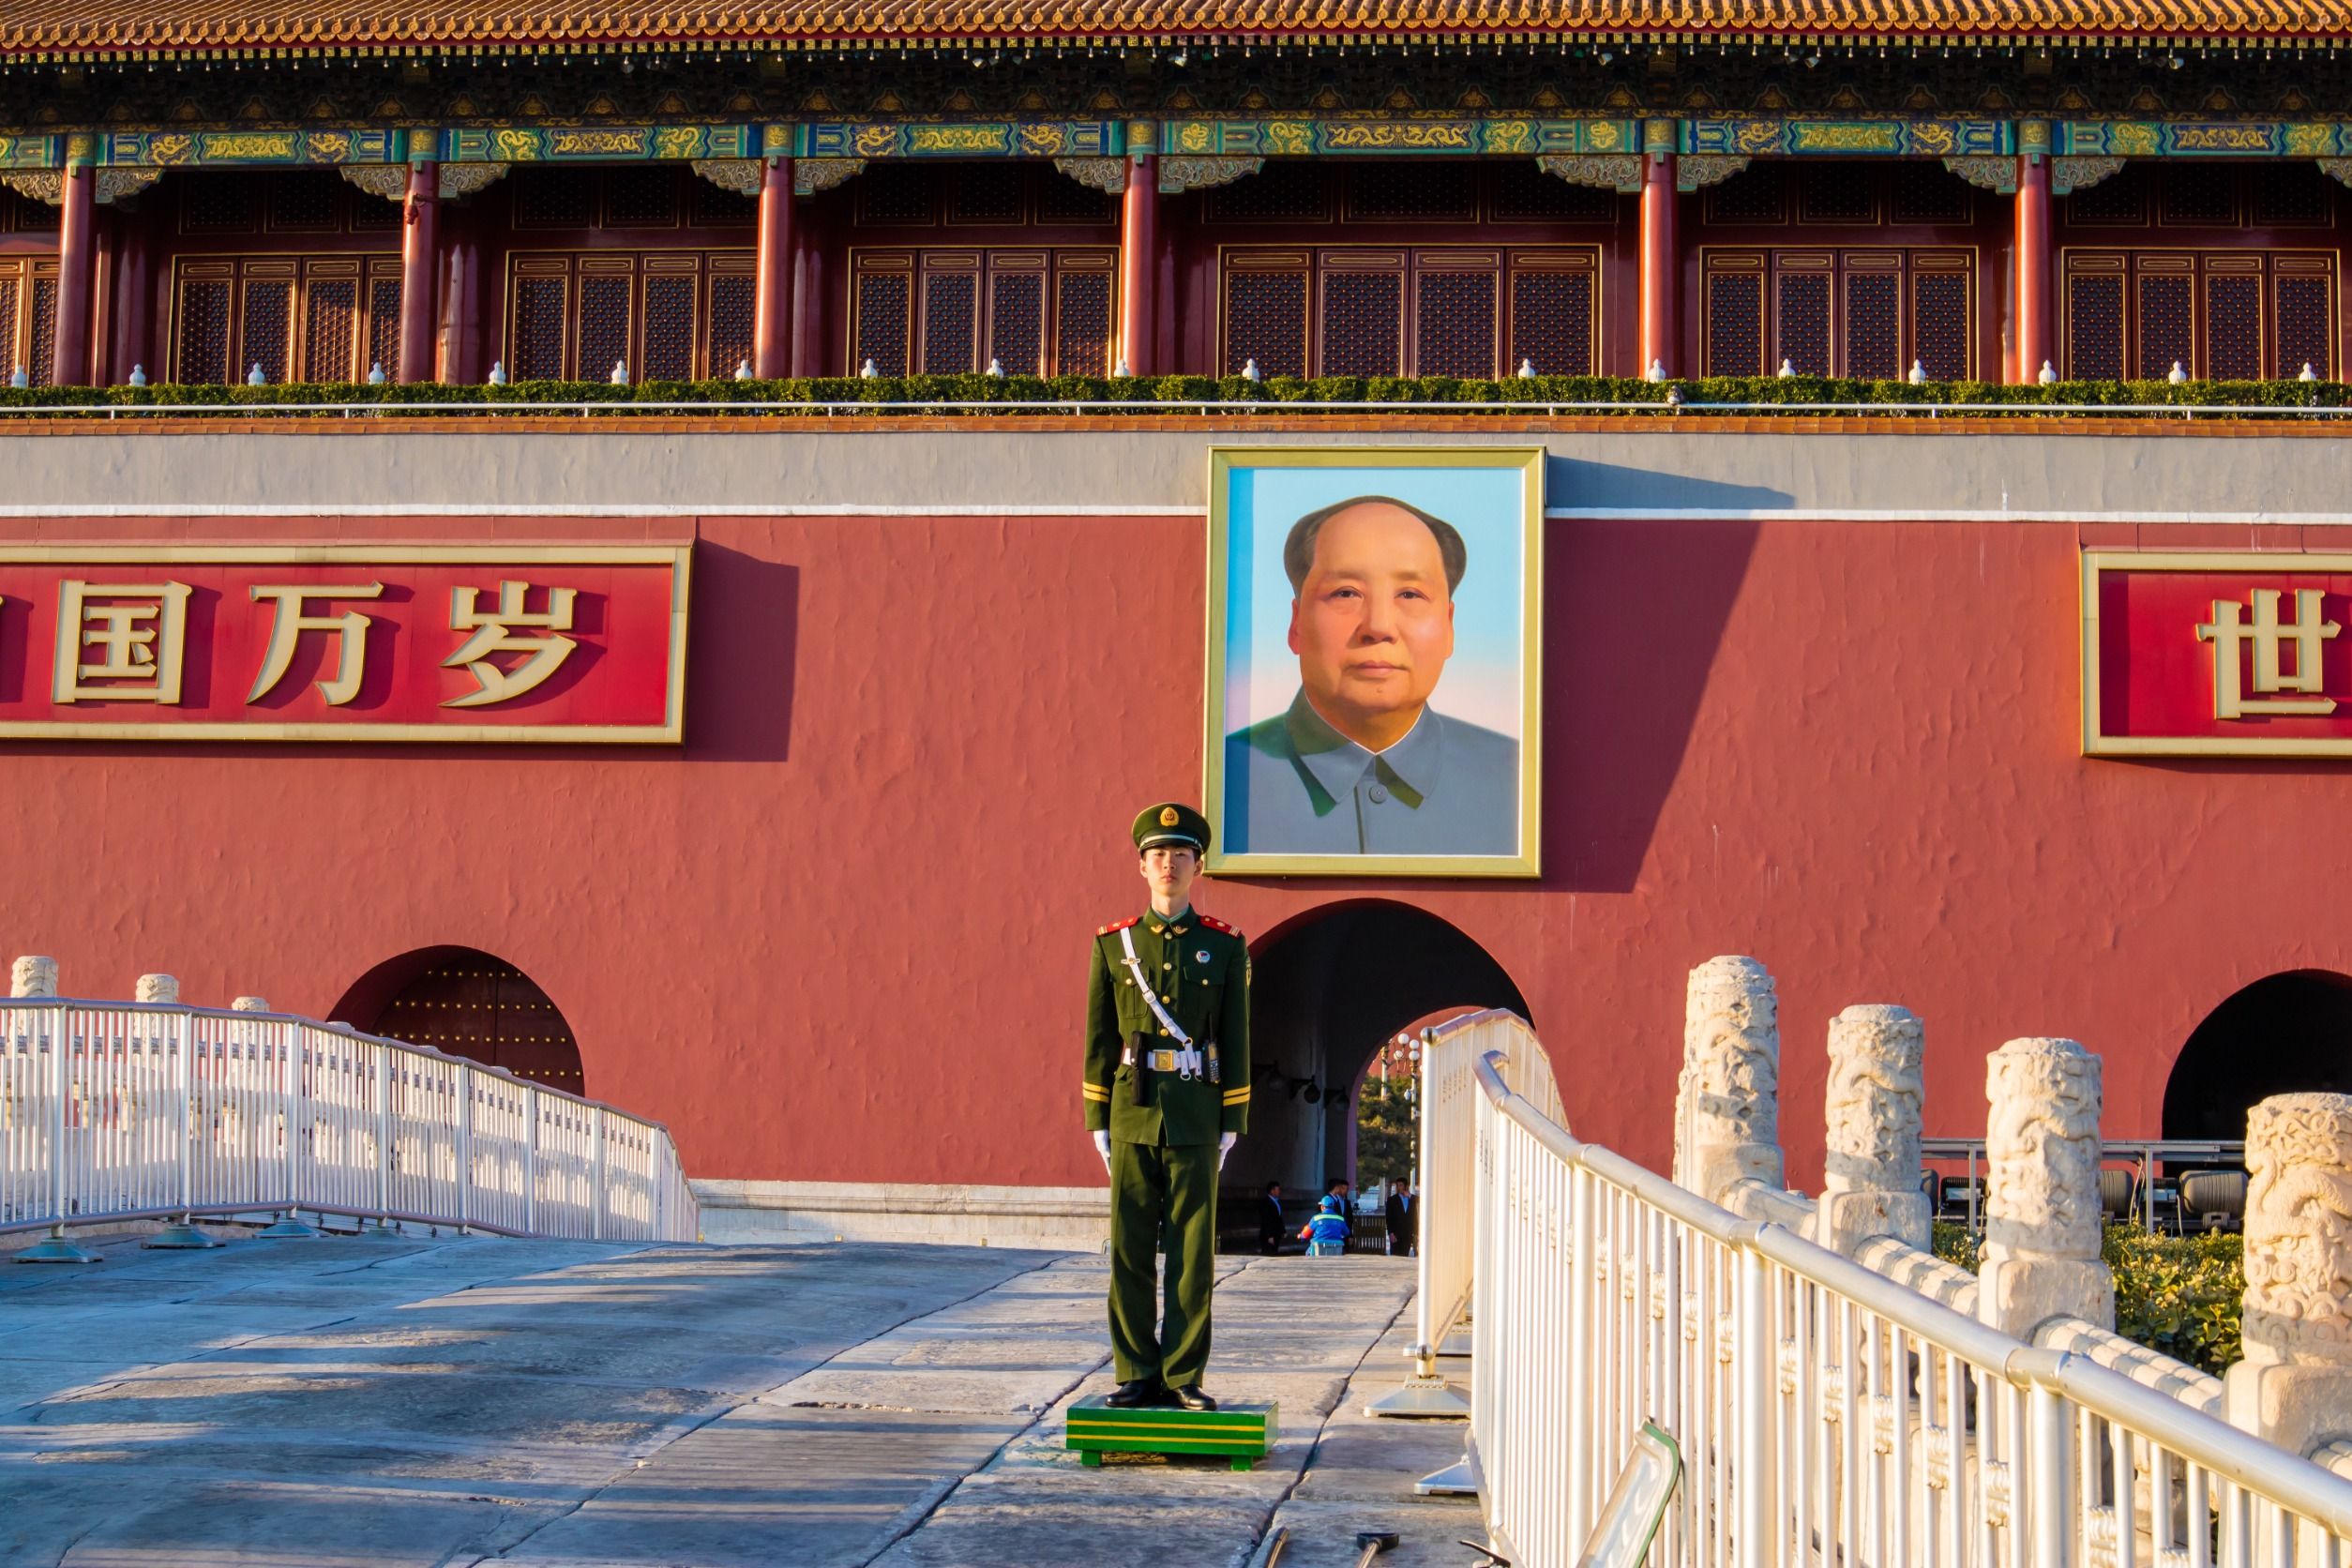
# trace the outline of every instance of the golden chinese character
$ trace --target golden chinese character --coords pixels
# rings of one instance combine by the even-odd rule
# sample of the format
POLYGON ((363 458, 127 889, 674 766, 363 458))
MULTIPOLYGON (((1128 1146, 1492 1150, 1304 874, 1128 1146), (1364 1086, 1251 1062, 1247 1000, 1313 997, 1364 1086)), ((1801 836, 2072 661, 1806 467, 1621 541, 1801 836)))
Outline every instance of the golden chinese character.
POLYGON ((358 694, 364 674, 367 629, 371 618, 354 610, 338 616, 308 616, 301 612, 308 600, 372 599, 381 596, 384 585, 378 582, 362 585, 256 585, 249 590, 252 601, 275 600, 272 632, 261 671, 246 701, 250 705, 268 694, 288 672, 303 631, 336 632, 339 643, 335 676, 316 684, 329 705, 345 705, 358 694))
POLYGON ((524 612, 529 583, 517 580, 501 580, 496 611, 483 613, 477 610, 478 590, 473 587, 456 587, 452 598, 451 629, 474 633, 444 664, 445 669, 463 665, 478 683, 478 690, 443 703, 449 707, 473 707, 495 704, 527 693, 553 675, 578 643, 563 636, 523 637, 512 635, 512 627, 539 628, 554 632, 571 630, 576 589, 549 587, 545 612, 535 615, 524 612), (503 669, 487 658, 493 652, 528 655, 512 670, 503 669))
POLYGON ((53 691, 54 701, 141 701, 175 706, 181 699, 187 602, 192 589, 184 583, 100 584, 68 580, 61 586, 53 691), (98 650, 101 656, 94 663, 83 657, 87 649, 98 650))
POLYGON ((2323 593, 2314 589, 2296 590, 2296 621, 2282 626, 2279 620, 2280 589, 2254 590, 2252 626, 2243 624, 2243 606, 2234 601, 2212 601, 2212 620, 2195 627, 2199 640, 2211 641, 2215 648, 2215 701, 2217 720, 2266 714, 2329 715, 2337 706, 2333 700, 2315 696, 2304 698, 2245 697, 2241 688, 2240 644, 2253 644, 2253 690, 2261 694, 2290 692, 2316 694, 2323 689, 2322 642, 2336 637, 2342 629, 2337 623, 2321 621, 2323 593), (2292 642, 2295 667, 2290 673, 2282 668, 2281 643, 2292 642))

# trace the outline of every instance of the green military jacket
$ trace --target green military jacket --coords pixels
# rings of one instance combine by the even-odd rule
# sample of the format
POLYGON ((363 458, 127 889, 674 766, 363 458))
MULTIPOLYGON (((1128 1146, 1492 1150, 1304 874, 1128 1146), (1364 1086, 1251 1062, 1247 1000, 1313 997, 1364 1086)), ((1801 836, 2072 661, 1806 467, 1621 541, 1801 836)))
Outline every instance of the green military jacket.
POLYGON ((1087 1130, 1108 1130, 1118 1141, 1172 1146, 1214 1144, 1224 1131, 1246 1132, 1250 1085, 1248 1011, 1249 959, 1244 938, 1231 927, 1190 910, 1170 923, 1153 912, 1101 928, 1094 939, 1090 963, 1083 1104, 1087 1130), (1122 1063, 1130 1041, 1144 1049, 1174 1049, 1176 1042, 1161 1025, 1125 963, 1121 932, 1131 935, 1138 961, 1170 1016, 1204 1056, 1214 1046, 1217 1076, 1185 1079, 1166 1071, 1147 1074, 1138 1102, 1134 1068, 1122 1063))

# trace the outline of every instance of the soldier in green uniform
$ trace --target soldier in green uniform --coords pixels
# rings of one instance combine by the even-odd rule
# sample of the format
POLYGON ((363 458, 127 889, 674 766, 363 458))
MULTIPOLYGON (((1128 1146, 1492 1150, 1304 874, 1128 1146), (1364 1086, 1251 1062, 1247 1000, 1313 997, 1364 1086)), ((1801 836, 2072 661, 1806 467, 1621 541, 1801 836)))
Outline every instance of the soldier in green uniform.
POLYGON ((1210 1352, 1217 1176, 1226 1153, 1246 1126, 1251 1078, 1248 1041, 1248 954, 1241 932, 1191 908, 1190 894, 1211 836, 1207 821, 1190 807, 1170 803, 1150 807, 1136 819, 1132 834, 1150 897, 1150 912, 1099 929, 1091 953, 1082 1099, 1085 1123, 1110 1174, 1112 1263, 1108 1314, 1118 1387, 1106 1403, 1123 1408, 1170 1404, 1199 1411, 1217 1408, 1200 1384, 1210 1352), (1155 1254, 1164 1224, 1168 1248, 1164 1323, 1156 1306, 1155 1254))

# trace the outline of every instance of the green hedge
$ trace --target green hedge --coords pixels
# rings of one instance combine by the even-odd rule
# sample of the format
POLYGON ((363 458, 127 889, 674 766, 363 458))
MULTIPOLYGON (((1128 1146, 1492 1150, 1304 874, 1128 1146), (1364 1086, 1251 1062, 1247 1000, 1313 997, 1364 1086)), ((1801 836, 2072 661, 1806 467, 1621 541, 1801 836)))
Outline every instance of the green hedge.
MULTIPOLYGON (((2116 1279, 2117 1331, 2126 1338, 2218 1376, 2240 1357, 2241 1304, 2244 1286, 2242 1236, 2217 1232, 2184 1237, 2152 1234, 2133 1226, 2106 1227, 2101 1250, 2116 1279)), ((1973 1272, 1979 1265, 1979 1240, 1961 1224, 1940 1221, 1934 1226, 1934 1253, 1973 1272)))
POLYGON ((1797 412, 1817 405, 1871 404, 1891 407, 2171 406, 2323 408, 2352 407, 2352 388, 2337 382, 2086 382, 2016 386, 1979 382, 1924 384, 1809 377, 1712 378, 1669 383, 1606 377, 1533 377, 1497 381, 1447 378, 1209 378, 997 377, 972 375, 637 383, 526 381, 501 385, 323 384, 0 388, 0 408, 248 407, 308 403, 353 405, 550 403, 597 404, 748 402, 781 406, 832 402, 891 406, 949 402, 1440 403, 1500 412, 1534 405, 1605 402, 1666 405, 1672 391, 1685 407, 1731 403, 1773 404, 1797 412))

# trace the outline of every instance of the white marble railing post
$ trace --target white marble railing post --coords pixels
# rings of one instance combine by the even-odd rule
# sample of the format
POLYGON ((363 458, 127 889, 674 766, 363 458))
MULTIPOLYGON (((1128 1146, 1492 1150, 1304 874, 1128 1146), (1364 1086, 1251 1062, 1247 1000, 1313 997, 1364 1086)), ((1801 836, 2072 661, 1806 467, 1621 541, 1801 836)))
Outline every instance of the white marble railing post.
POLYGON ((1726 956, 1710 959, 1691 972, 1688 983, 1683 1062, 1678 1083, 1674 1180, 1716 1203, 1740 1183, 1755 1181, 1776 1194, 1785 1188, 1785 1163, 1779 1141, 1777 1117, 1779 1048, 1776 989, 1771 973, 1752 957, 1726 956))
POLYGON ((248 995, 235 998, 231 1004, 231 1010, 240 1012, 262 1013, 271 1011, 265 998, 248 995))
POLYGON ((16 957, 11 968, 11 998, 53 998, 58 995, 59 967, 55 957, 27 955, 16 957))
POLYGON ((180 986, 175 976, 163 973, 149 973, 141 975, 136 983, 135 1001, 145 1003, 176 1004, 180 1000, 180 986))
POLYGON ((1923 1098, 1923 1029, 1920 1018, 1901 1006, 1861 1003, 1845 1009, 1829 1026, 1829 1079, 1826 1098, 1824 1188, 1814 1239, 1849 1257, 1863 1241, 1886 1235, 1923 1251, 1930 1245, 1930 1209, 1921 1186, 1921 1138, 1923 1098))
POLYGON ((2100 1059, 2072 1040, 2053 1038, 2013 1039, 1988 1057, 1988 1186, 1985 1233, 1977 1301, 1979 1320, 2021 1339, 2030 1340, 2037 1326, 2052 1318, 2071 1316, 2111 1330, 2115 1321, 2113 1278, 2100 1253, 2102 1219, 2097 1180, 2101 1151, 2102 1078, 2100 1059))
POLYGON ((2233 1425, 2299 1455, 2352 1434, 2352 1094, 2306 1093, 2274 1096, 2257 1103, 2248 1113, 2246 1158, 2250 1181, 2244 1234, 2243 1359, 2224 1374, 2224 1410, 2233 1425))

